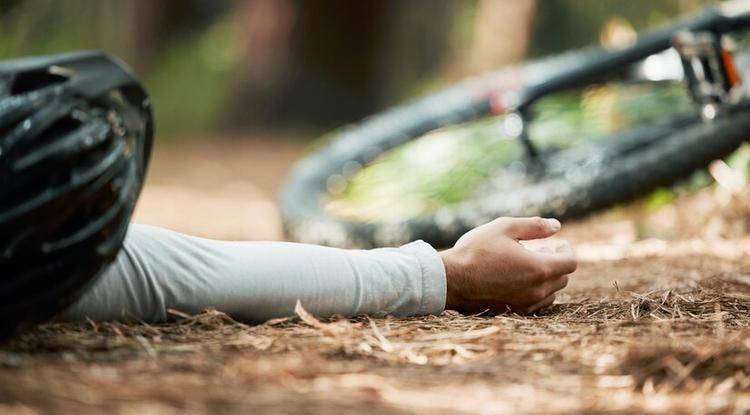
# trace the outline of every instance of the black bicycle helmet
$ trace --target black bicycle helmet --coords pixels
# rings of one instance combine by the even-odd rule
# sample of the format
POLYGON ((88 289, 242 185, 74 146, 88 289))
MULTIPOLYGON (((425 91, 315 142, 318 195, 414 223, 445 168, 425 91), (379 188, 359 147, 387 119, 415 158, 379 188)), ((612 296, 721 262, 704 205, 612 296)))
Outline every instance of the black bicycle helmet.
POLYGON ((123 63, 101 52, 77 52, 51 56, 25 58, 0 62, 0 340, 37 323, 49 319, 76 300, 81 293, 115 257, 121 246, 144 179, 152 144, 153 120, 150 102, 144 89, 123 63))

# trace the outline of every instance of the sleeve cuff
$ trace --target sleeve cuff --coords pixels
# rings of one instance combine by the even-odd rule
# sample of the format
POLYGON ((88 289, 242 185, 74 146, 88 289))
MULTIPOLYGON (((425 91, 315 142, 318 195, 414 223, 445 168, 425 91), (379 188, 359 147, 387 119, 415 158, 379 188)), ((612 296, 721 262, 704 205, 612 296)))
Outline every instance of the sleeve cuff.
POLYGON ((438 314, 445 310, 447 291, 446 270, 441 258, 436 250, 429 244, 421 240, 418 240, 402 246, 400 248, 416 257, 420 265, 422 277, 422 297, 419 309, 417 315, 438 314))

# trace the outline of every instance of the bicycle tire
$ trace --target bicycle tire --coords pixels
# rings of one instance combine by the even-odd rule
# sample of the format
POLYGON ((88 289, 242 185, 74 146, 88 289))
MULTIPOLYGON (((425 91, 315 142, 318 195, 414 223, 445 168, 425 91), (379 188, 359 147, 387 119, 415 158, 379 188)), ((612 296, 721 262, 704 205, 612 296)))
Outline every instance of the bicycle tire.
MULTIPOLYGON (((586 158, 586 154, 600 154, 607 168, 595 175, 574 180, 567 178, 550 178, 502 195, 493 195, 399 222, 377 222, 355 221, 333 216, 323 210, 321 202, 327 194, 328 182, 332 176, 341 175, 352 166, 367 164, 380 154, 443 126, 470 121, 490 112, 487 94, 497 90, 492 74, 481 79, 467 82, 366 120, 337 134, 329 144, 298 163, 293 169, 281 193, 280 203, 285 232, 289 238, 302 242, 336 246, 366 248, 397 245, 419 238, 437 247, 449 247, 467 230, 501 216, 544 216, 562 219, 578 218, 595 211, 634 199, 659 187, 669 185, 703 167, 715 159, 730 155, 750 134, 750 113, 744 108, 705 124, 697 114, 681 116, 656 124, 640 126, 591 144, 571 149, 555 156, 565 159, 586 158)), ((548 70, 563 69, 584 55, 567 54, 562 57, 545 60, 542 66, 548 70)), ((526 71, 539 67, 538 61, 521 68, 526 71)))

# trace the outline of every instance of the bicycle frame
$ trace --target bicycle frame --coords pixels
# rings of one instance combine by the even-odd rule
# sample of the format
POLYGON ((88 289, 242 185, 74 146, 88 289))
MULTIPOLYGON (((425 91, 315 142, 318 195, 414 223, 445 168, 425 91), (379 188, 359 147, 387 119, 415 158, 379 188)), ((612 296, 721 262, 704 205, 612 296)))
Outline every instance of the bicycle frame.
MULTIPOLYGON (((531 116, 531 108, 534 103, 547 95, 569 89, 603 81, 609 78, 615 73, 650 56, 671 48, 676 35, 683 32, 710 32, 719 39, 725 34, 750 27, 750 2, 741 0, 733 0, 717 6, 707 8, 697 15, 677 22, 639 37, 633 46, 620 50, 602 50, 583 65, 552 76, 542 82, 527 86, 519 91, 511 102, 503 102, 504 114, 516 113, 523 125, 518 131, 517 136, 521 141, 529 158, 537 162, 538 152, 528 136, 527 121, 531 116)), ((494 96, 490 99, 503 101, 503 97, 494 96)))

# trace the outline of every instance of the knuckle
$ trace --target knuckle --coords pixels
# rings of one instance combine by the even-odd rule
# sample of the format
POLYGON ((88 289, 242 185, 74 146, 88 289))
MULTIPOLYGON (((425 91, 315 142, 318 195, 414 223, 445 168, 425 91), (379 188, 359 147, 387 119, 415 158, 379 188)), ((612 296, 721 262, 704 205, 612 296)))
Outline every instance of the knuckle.
POLYGON ((547 279, 553 274, 553 270, 552 269, 548 264, 540 263, 535 267, 535 269, 534 273, 537 278, 543 280, 547 279))
POLYGON ((518 304, 512 307, 512 311, 518 314, 523 315, 529 314, 530 310, 532 309, 533 305, 529 303, 525 303, 523 304, 518 304))
POLYGON ((544 229, 546 226, 546 224, 543 218, 537 216, 532 218, 532 224, 539 229, 544 229))
POLYGON ((544 278, 539 271, 535 271, 530 274, 528 278, 530 283, 533 285, 539 285, 543 284, 545 280, 544 278))
POLYGON ((511 222, 510 218, 506 217, 498 217, 492 222, 501 228, 505 229, 509 227, 511 222))
POLYGON ((534 289, 531 294, 531 298, 534 303, 538 303, 546 298, 547 294, 546 290, 542 287, 537 287, 539 288, 534 289))

